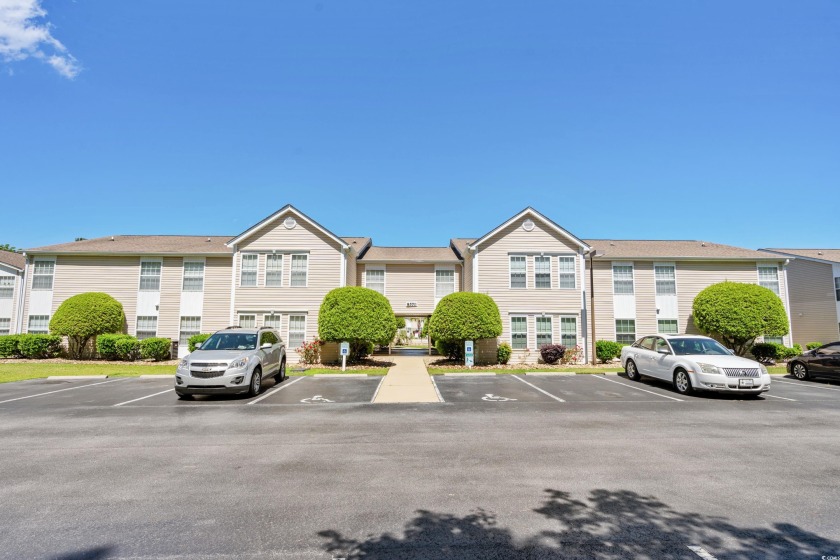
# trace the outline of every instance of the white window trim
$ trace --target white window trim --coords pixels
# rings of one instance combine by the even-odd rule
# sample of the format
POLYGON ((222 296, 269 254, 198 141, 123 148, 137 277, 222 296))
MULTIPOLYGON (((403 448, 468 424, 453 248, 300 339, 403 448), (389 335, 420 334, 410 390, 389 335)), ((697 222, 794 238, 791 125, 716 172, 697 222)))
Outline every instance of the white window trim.
POLYGON ((159 293, 162 285, 163 269, 163 257, 141 257, 138 272, 138 292, 159 293), (147 262, 160 264, 160 273, 158 277, 158 290, 145 290, 141 288, 143 275, 142 274, 142 265, 147 262))
MULTIPOLYGON (((139 319, 142 317, 151 318, 155 318, 155 325, 154 334, 150 338, 155 338, 158 336, 159 328, 159 320, 160 320, 158 315, 140 315, 135 317, 135 332, 134 336, 139 338, 138 331, 139 333, 139 319)), ((151 332, 150 330, 145 332, 151 332)))
POLYGON ((286 269, 287 259, 285 254, 280 251, 265 253, 265 264, 263 268, 262 283, 262 287, 275 288, 281 288, 285 286, 283 282, 286 269), (279 285, 273 285, 269 286, 267 283, 268 265, 269 257, 280 257, 280 281, 279 285))
POLYGON ((776 272, 776 277, 777 291, 776 295, 780 298, 782 293, 781 286, 781 276, 778 264, 757 264, 756 268, 756 272, 758 280, 758 284, 760 287, 762 281, 760 272, 762 268, 771 269, 775 268, 776 272))
POLYGON ((31 290, 36 291, 53 291, 55 287, 55 282, 56 272, 57 266, 56 257, 38 257, 33 259, 31 266, 31 273, 32 279, 30 282, 31 290), (40 261, 41 262, 52 262, 53 264, 52 284, 50 289, 42 288, 35 288, 34 285, 36 263, 40 261))
POLYGON ((509 289, 514 290, 528 290, 528 276, 527 272, 528 264, 528 255, 520 253, 508 253, 508 264, 509 268, 508 275, 509 289), (512 259, 515 257, 520 258, 518 257, 524 258, 525 262, 524 276, 525 280, 525 286, 521 288, 512 286, 512 259))
POLYGON ((310 262, 311 260, 309 252, 299 251, 289 252, 289 288, 307 288, 308 286, 310 275, 310 262), (306 284, 302 286, 293 286, 292 283, 293 261, 294 256, 298 256, 302 255, 306 256, 306 284))
POLYGON ((182 271, 181 280, 181 292, 184 293, 184 283, 186 276, 186 263, 202 263, 204 266, 202 272, 202 290, 198 291, 191 291, 187 293, 204 293, 204 289, 206 284, 206 258, 200 257, 186 257, 182 260, 181 273, 182 271))
MULTIPOLYGON (((252 328, 257 328, 258 323, 257 320, 259 313, 255 312, 239 312, 237 315, 237 325, 241 325, 242 317, 254 316, 254 327, 252 328)), ((246 328, 251 328, 250 326, 246 328)))
POLYGON ((262 322, 262 326, 276 329, 280 334, 282 339, 282 335, 283 313, 263 313, 262 322), (277 318, 278 324, 276 327, 268 325, 267 320, 271 318, 272 317, 277 318))
POLYGON ((0 289, 11 289, 11 292, 8 298, 0 297, 0 299, 7 299, 14 300, 15 295, 17 286, 17 276, 15 275, 0 273, 0 279, 11 278, 11 286, 4 287, 0 286, 0 289))
POLYGON ((191 315, 186 315, 182 316, 179 316, 179 324, 178 339, 180 345, 180 339, 183 337, 181 336, 184 331, 182 329, 182 324, 183 318, 188 317, 198 317, 199 323, 197 334, 201 334, 203 325, 203 316, 191 315))
POLYGON ((303 337, 301 345, 306 343, 306 338, 308 326, 308 314, 300 312, 292 312, 288 313, 287 328, 287 341, 289 346, 288 351, 296 351, 297 346, 292 346, 291 341, 291 318, 294 316, 301 316, 304 318, 303 331, 303 337))
MULTIPOLYGON (((578 315, 568 314, 563 314, 558 316, 557 324, 558 326, 559 339, 559 344, 564 345, 563 338, 562 323, 563 319, 573 319, 575 322, 575 329, 574 333, 575 339, 575 346, 580 346, 582 337, 581 332, 581 320, 578 315)), ((567 350, 570 347, 566 346, 567 350)))
POLYGON ((657 334, 663 335, 674 334, 679 334, 679 318, 657 318, 657 334), (672 321, 677 324, 677 328, 676 333, 666 333, 661 331, 660 324, 663 321, 672 321))
POLYGON ((615 337, 615 342, 619 342, 617 341, 619 335, 618 330, 618 326, 617 321, 633 321, 634 325, 633 337, 634 341, 638 336, 638 324, 636 318, 619 317, 621 318, 615 318, 613 322, 614 333, 615 337))
POLYGON ((577 269, 577 264, 578 260, 574 254, 559 254, 556 259, 557 263, 557 283, 558 289, 563 290, 577 290, 581 284, 578 282, 577 269), (573 273, 574 286, 570 288, 561 286, 560 283, 561 274, 567 274, 560 271, 560 258, 571 258, 573 265, 573 273))
POLYGON ((635 297, 636 294, 635 289, 636 280, 635 282, 635 267, 633 262, 619 262, 617 261, 612 263, 611 267, 612 287, 612 296, 631 296, 635 297), (632 276, 633 288, 633 292, 629 294, 620 294, 615 292, 615 267, 630 267, 632 276))
MULTIPOLYGON (((539 338, 539 333, 537 325, 540 319, 548 319, 550 322, 551 328, 549 332, 551 340, 548 344, 555 344, 556 335, 555 334, 555 326, 559 327, 559 321, 555 321, 555 316, 552 314, 545 313, 547 314, 536 314, 534 318, 535 346, 535 348, 538 352, 540 347, 539 338)), ((527 328, 527 321, 526 326, 527 328)))
POLYGON ((511 314, 509 317, 509 343, 511 344, 511 348, 515 351, 526 351, 531 349, 529 335, 528 320, 527 322, 528 315, 524 314, 511 314), (524 319, 525 327, 525 349, 518 349, 514 348, 513 339, 514 332, 512 328, 514 318, 520 318, 524 319))
MULTIPOLYGON (((542 253, 544 254, 537 254, 533 255, 533 268, 534 288, 543 291, 554 290, 554 260, 551 255, 542 253), (536 263, 538 258, 548 259, 549 288, 537 288, 537 276, 536 263)), ((526 260, 526 277, 527 275, 527 258, 526 260)), ((559 271, 559 260, 558 262, 558 273, 559 271)), ((559 286, 559 276, 558 278, 558 288, 559 286)), ((527 285, 527 277, 526 279, 526 287, 527 285)))
POLYGON ((38 330, 35 334, 40 333, 49 334, 49 323, 52 315, 42 314, 29 314, 27 317, 27 326, 26 333, 29 334, 33 332, 30 330, 32 317, 46 317, 46 330, 42 332, 42 331, 38 330))
POLYGON ((443 298, 438 296, 437 295, 437 288, 438 284, 437 279, 437 271, 452 271, 453 275, 453 289, 452 293, 458 292, 457 270, 455 266, 443 265, 435 265, 434 272, 434 281, 433 290, 435 305, 443 298))
POLYGON ((239 288, 252 288, 259 287, 259 282, 260 262, 259 253, 255 252, 241 252, 239 260, 239 269, 238 280, 237 284, 239 288), (244 256, 256 255, 257 259, 256 275, 255 284, 252 286, 247 286, 242 284, 242 280, 244 268, 244 256))
MULTIPOLYGON (((678 276, 678 270, 676 262, 665 262, 653 261, 654 272, 654 297, 678 297, 679 293, 679 288, 677 274, 678 276), (664 267, 667 266, 673 267, 674 271, 674 287, 675 293, 672 295, 665 295, 659 296, 656 292, 656 267, 658 266, 664 267)), ((635 278, 633 283, 635 284, 635 278)))
POLYGON ((367 287, 367 271, 383 271, 383 282, 382 295, 387 295, 387 272, 386 265, 365 265, 364 269, 363 280, 363 287, 367 287))

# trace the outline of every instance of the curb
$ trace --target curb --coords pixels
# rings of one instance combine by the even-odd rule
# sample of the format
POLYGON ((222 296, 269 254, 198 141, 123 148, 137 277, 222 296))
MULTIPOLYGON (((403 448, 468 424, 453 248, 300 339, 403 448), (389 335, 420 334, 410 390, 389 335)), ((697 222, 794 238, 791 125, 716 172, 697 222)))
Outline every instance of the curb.
POLYGON ((320 378, 365 378, 369 377, 368 374, 315 374, 311 377, 320 378))
POLYGON ((541 376, 574 376, 578 374, 575 372, 554 372, 548 371, 546 372, 535 371, 531 372, 525 372, 524 375, 541 376))
POLYGON ((495 376, 498 374, 495 372, 451 372, 449 373, 444 373, 443 376, 462 377, 470 377, 491 376, 495 376))
POLYGON ((58 376, 49 376, 45 379, 50 380, 68 380, 79 379, 83 380, 96 379, 107 379, 109 375, 83 375, 73 376, 69 375, 65 376, 60 375, 58 376))

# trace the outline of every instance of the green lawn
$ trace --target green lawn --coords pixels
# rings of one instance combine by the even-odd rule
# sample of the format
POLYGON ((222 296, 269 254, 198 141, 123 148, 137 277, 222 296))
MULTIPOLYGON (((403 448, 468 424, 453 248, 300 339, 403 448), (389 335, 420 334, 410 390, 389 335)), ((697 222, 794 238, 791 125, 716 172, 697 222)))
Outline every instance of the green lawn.
POLYGON ((28 362, 26 363, 0 363, 0 383, 2 383, 60 375, 107 375, 111 377, 129 377, 147 374, 174 374, 175 366, 170 364, 154 365, 99 363, 95 362, 87 363, 60 363, 48 362, 38 363, 28 362))

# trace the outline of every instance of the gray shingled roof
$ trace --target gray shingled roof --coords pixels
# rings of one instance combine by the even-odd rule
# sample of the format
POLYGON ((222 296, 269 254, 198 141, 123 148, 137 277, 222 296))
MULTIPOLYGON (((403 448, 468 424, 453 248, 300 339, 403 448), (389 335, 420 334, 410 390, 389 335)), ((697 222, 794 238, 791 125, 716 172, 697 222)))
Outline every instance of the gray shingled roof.
POLYGON ((460 260, 450 247, 384 247, 372 246, 362 257, 359 261, 366 262, 419 262, 458 263, 460 260))
POLYGON ((25 259, 22 254, 3 250, 0 250, 0 263, 8 265, 20 270, 23 270, 25 266, 25 259))
POLYGON ((726 259, 771 260, 775 258, 770 254, 748 249, 708 242, 689 240, 603 240, 593 239, 584 241, 598 252, 596 258, 602 258, 606 260, 625 259, 659 258, 680 259, 726 259))
POLYGON ((795 257, 803 257, 840 263, 840 249, 799 249, 777 248, 768 248, 766 249, 760 249, 760 251, 769 251, 781 253, 795 257))
POLYGON ((29 253, 92 254, 149 254, 154 255, 177 254, 232 254, 232 250, 224 245, 232 236, 188 236, 166 235, 118 235, 40 247, 25 250, 29 253))

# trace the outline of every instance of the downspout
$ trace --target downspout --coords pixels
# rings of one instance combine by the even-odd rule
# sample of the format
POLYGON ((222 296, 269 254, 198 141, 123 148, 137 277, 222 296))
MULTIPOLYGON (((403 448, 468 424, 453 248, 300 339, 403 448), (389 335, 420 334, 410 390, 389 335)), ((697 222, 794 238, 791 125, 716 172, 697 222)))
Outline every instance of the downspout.
POLYGON ((588 254, 589 250, 584 251, 579 251, 579 260, 581 268, 581 303, 582 307, 581 312, 581 319, 582 323, 581 327, 581 331, 583 335, 584 343, 584 363, 588 363, 590 354, 589 342, 587 334, 588 330, 589 315, 587 312, 586 306, 587 284, 585 267, 586 261, 585 255, 588 254))
POLYGON ((233 245, 231 281, 230 296, 230 318, 229 325, 239 324, 234 320, 235 304, 236 273, 237 245, 233 245))
POLYGON ((23 316, 23 307, 25 299, 25 294, 27 287, 26 281, 29 264, 29 260, 27 255, 24 251, 23 256, 25 260, 23 270, 21 274, 20 286, 18 296, 18 303, 16 311, 16 327, 15 334, 22 334, 23 316))
POLYGON ((598 251, 594 250, 589 253, 590 259, 590 284, 591 320, 591 342, 592 354, 591 361, 592 365, 597 365, 597 356, 595 346, 596 339, 595 318, 595 308, 594 285, 594 261, 593 259, 597 252, 598 251))
POLYGON ((790 306, 787 267, 790 262, 790 259, 786 259, 782 265, 782 269, 785 286, 785 290, 784 292, 785 298, 784 305, 785 305, 788 317, 790 342, 791 348, 794 343, 794 338, 792 319, 792 311, 790 306))

